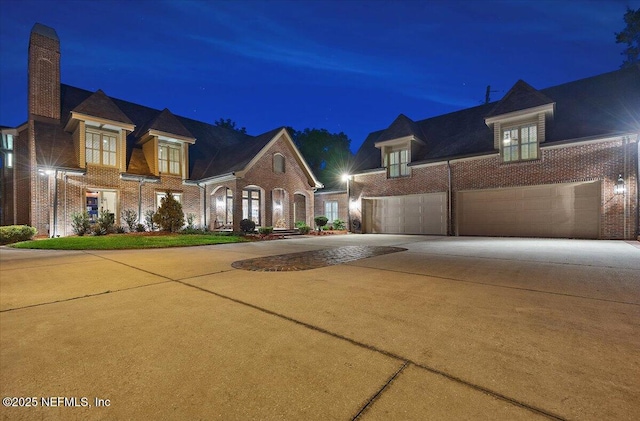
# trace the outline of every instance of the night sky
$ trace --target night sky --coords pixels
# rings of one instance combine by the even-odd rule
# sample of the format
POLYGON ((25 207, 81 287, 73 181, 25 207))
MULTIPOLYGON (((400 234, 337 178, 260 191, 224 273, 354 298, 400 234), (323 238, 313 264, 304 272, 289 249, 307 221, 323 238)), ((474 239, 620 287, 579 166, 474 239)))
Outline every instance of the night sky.
POLYGON ((92 91, 102 89, 107 95, 159 109, 169 108, 173 113, 212 123, 220 117, 232 119, 254 136, 280 126, 291 126, 296 129, 321 128, 349 135, 354 152, 369 132, 387 127, 401 113, 417 120, 483 103, 487 84, 492 86, 492 101, 500 98, 520 78, 539 89, 618 69, 623 59, 614 34, 624 28, 623 15, 627 6, 637 10, 640 0, 632 1, 320 1, 41 1, 0 0, 0 125, 15 126, 26 121, 27 73, 27 49, 30 30, 36 21, 56 29, 61 42, 61 82, 92 91))

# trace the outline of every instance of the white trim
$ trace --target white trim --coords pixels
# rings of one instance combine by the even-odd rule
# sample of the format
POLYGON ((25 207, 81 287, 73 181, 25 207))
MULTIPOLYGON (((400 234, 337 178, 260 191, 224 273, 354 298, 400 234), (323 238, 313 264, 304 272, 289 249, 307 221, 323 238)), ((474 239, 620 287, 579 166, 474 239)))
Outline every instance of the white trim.
POLYGON ((190 144, 194 144, 197 140, 195 138, 182 136, 178 135, 153 129, 149 129, 147 133, 150 136, 154 136, 158 137, 158 140, 170 142, 185 142, 190 144))
POLYGON ((623 140, 623 137, 627 136, 632 137, 632 141, 637 140, 638 134, 623 134, 621 135, 611 136, 603 138, 594 139, 574 142, 569 143, 565 143, 554 145, 555 144, 546 145, 540 145, 540 149, 557 149, 578 146, 587 145, 591 144, 604 143, 623 140))
MULTIPOLYGON (((500 157, 500 153, 492 153, 488 154, 475 156, 448 160, 450 163, 457 162, 474 161, 472 160, 486 159, 496 157, 500 157)), ((441 162, 446 164, 447 160, 443 160, 445 161, 441 161, 441 162)))
POLYGON ((448 161, 435 161, 437 162, 433 162, 418 164, 409 164, 410 167, 415 168, 420 168, 434 166, 442 165, 446 165, 446 162, 448 161))
POLYGON ((436 192, 416 193, 400 195, 378 196, 362 196, 361 199, 364 200, 372 200, 387 199, 396 198, 415 197, 429 195, 446 195, 448 191, 440 191, 436 192))
POLYGON ((123 129, 125 130, 132 131, 135 129, 135 125, 111 120, 83 114, 71 111, 71 118, 67 124, 64 130, 70 130, 72 126, 76 126, 74 120, 80 121, 84 121, 86 126, 87 122, 97 123, 99 129, 104 129, 119 130, 123 129))
POLYGON ((382 169, 377 169, 369 171, 358 173, 352 174, 353 177, 359 176, 363 176, 371 174, 377 174, 381 173, 386 174, 386 168, 380 168, 382 169))
POLYGON ((529 117, 534 117, 541 113, 548 113, 553 115, 555 107, 555 102, 539 106, 516 111, 491 117, 485 119, 485 124, 488 126, 497 122, 506 123, 511 121, 523 119, 529 117))
POLYGON ((413 135, 409 135, 401 138, 392 139, 384 141, 374 143, 375 148, 380 148, 386 146, 394 146, 401 145, 405 143, 410 143, 412 140, 421 144, 424 144, 424 142, 413 135))

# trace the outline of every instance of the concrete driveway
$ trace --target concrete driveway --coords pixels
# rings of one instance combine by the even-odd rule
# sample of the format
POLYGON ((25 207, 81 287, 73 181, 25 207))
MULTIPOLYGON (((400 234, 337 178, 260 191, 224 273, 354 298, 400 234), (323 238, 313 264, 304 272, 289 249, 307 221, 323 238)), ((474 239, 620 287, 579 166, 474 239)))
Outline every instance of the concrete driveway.
POLYGON ((636 242, 371 235, 347 235, 176 249, 95 252, 29 251, 0 247, 0 394, 25 407, 2 407, 2 419, 307 420, 410 420, 467 419, 518 420, 523 419, 640 420, 640 244, 636 242), (232 268, 232 262, 259 257, 339 247, 350 245, 393 246, 408 250, 305 271, 257 272, 232 268))

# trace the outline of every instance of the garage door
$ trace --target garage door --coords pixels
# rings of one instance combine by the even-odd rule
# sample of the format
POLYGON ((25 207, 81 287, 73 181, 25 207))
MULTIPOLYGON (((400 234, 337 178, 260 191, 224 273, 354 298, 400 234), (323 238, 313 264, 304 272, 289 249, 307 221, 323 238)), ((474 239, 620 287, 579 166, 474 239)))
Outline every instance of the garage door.
POLYGON ((426 234, 446 235, 447 218, 446 193, 396 196, 364 200, 365 226, 365 232, 374 233, 426 234))
POLYGON ((599 181, 593 182, 571 183, 513 188, 494 189, 458 192, 456 197, 458 235, 464 235, 548 237, 587 238, 599 238, 600 202, 601 190, 599 181))

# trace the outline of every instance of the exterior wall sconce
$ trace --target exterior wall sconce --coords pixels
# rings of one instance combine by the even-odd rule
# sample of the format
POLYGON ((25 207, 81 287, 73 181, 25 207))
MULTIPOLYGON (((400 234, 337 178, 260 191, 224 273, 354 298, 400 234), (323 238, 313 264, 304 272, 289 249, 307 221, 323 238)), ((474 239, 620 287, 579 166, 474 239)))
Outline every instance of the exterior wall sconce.
POLYGON ((626 192, 625 182, 621 174, 620 173, 616 183, 614 187, 614 194, 618 195, 623 194, 626 192))

